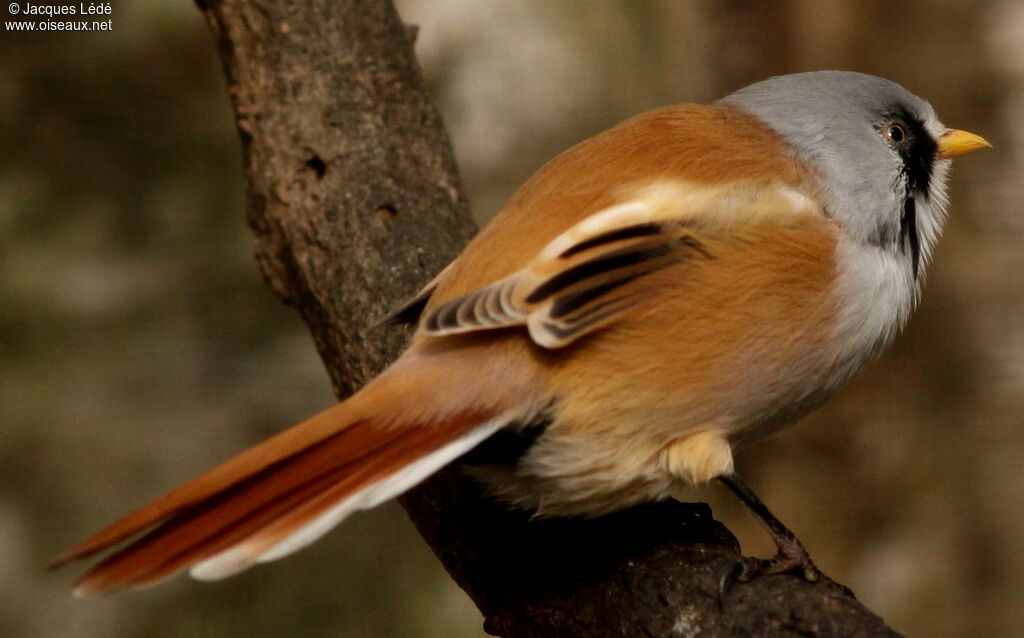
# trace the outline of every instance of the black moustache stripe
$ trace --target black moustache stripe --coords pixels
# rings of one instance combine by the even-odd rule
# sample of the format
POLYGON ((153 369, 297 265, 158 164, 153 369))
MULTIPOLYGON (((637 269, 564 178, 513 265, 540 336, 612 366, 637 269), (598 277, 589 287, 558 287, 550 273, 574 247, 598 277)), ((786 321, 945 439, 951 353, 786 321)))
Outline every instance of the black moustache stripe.
POLYGON ((898 242, 902 250, 910 252, 914 279, 919 275, 921 249, 915 197, 921 196, 926 202, 930 196, 930 188, 938 144, 928 132, 923 122, 915 118, 904 109, 897 109, 893 116, 907 127, 909 143, 900 147, 900 155, 903 162, 903 171, 906 178, 906 189, 900 219, 898 242))

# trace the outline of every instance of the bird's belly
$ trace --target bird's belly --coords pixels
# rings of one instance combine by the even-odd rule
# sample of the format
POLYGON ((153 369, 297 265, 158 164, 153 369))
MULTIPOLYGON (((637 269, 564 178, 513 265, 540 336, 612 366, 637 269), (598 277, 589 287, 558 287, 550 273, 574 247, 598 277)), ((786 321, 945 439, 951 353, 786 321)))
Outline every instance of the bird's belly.
POLYGON ((810 355, 787 366, 779 361, 753 361, 697 386, 671 383, 671 377, 647 378, 646 371, 637 370, 625 362, 619 369, 620 382, 590 385, 590 400, 576 400, 554 405, 554 418, 516 465, 513 477, 503 476, 500 490, 507 499, 545 515, 600 515, 642 503, 667 498, 678 482, 704 483, 732 469, 731 448, 737 443, 749 441, 795 421, 825 400, 835 388, 829 387, 827 362, 810 355))
MULTIPOLYGON (((888 283, 899 275, 898 266, 848 269, 849 277, 836 277, 833 258, 843 259, 843 249, 832 246, 808 257, 802 270, 791 267, 792 260, 730 261, 735 273, 716 269, 714 276, 698 274, 687 281, 665 281, 676 293, 627 320, 603 329, 599 339, 582 340, 566 352, 544 353, 555 403, 551 424, 522 457, 511 480, 503 482, 500 490, 511 500, 546 514, 600 514, 668 496, 677 481, 702 482, 732 469, 731 448, 767 434, 798 419, 827 399, 882 348, 900 320, 906 291, 888 283), (866 288, 876 292, 855 305, 842 297, 866 288), (885 312, 871 305, 884 301, 885 312)), ((655 276, 673 277, 670 271, 655 276)))
POLYGON ((731 469, 731 447, 788 424, 821 403, 836 389, 840 359, 835 330, 835 308, 829 270, 818 272, 772 271, 747 286, 702 299, 700 287, 681 288, 678 295, 637 317, 603 330, 600 338, 577 344, 564 362, 554 361, 555 414, 551 424, 519 462, 516 481, 504 487, 515 501, 551 514, 599 514, 667 496, 678 481, 703 482, 731 469))

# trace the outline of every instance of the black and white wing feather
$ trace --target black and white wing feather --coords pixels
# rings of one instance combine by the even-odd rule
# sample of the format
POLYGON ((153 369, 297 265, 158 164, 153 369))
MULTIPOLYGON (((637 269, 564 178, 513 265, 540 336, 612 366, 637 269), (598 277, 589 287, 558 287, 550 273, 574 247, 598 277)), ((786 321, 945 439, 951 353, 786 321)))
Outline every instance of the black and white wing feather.
POLYGON ((451 300, 431 310, 421 321, 420 330, 436 336, 526 325, 534 342, 546 348, 560 348, 615 320, 627 310, 650 300, 649 288, 638 284, 648 274, 690 260, 714 260, 714 244, 724 227, 738 223, 779 223, 816 209, 805 197, 787 188, 759 184, 744 188, 697 188, 684 184, 675 183, 648 188, 636 198, 589 216, 551 241, 523 270, 479 290, 451 300))

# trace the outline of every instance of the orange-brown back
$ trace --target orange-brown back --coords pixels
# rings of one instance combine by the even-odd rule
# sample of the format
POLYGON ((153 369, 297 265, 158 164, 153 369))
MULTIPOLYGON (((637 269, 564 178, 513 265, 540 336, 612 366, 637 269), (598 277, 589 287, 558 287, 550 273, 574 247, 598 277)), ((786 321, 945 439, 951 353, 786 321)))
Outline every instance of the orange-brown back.
POLYGON ((508 203, 475 238, 441 278, 428 307, 483 287, 520 269, 552 239, 580 220, 615 203, 623 194, 640 184, 661 178, 699 183, 716 184, 733 180, 771 180, 795 187, 807 182, 807 171, 790 156, 784 143, 769 129, 752 117, 729 106, 684 104, 662 108, 636 116, 571 148, 548 162, 515 193, 508 203))

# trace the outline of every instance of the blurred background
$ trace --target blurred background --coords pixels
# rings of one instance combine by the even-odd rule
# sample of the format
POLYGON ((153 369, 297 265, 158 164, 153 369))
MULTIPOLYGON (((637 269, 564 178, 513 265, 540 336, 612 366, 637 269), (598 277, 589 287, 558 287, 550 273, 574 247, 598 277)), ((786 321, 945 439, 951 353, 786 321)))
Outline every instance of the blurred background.
MULTIPOLYGON (((355 517, 318 544, 292 558, 213 585, 178 579, 164 586, 85 602, 67 596, 74 569, 48 574, 45 562, 69 543, 248 444, 331 403, 328 382, 301 321, 263 286, 252 258, 252 239, 243 222, 239 148, 219 65, 207 26, 189 2, 158 1, 114 5, 112 33, 0 33, 0 636, 146 638, 189 636, 482 637, 478 613, 446 575, 394 503, 355 517)), ((958 160, 952 180, 953 212, 929 275, 923 304, 897 345, 826 407, 800 424, 741 453, 738 466, 783 520, 798 532, 819 564, 895 628, 912 636, 1024 636, 1024 156, 1024 4, 1017 0, 826 0, 777 2, 400 0, 400 12, 421 27, 417 50, 453 138, 472 206, 483 222, 528 175, 556 152, 635 113, 668 103, 711 100, 767 75, 825 68, 852 69, 887 76, 932 101, 946 123, 985 135, 996 148, 958 160)), ((769 554, 771 545, 752 519, 715 487, 685 495, 710 502, 750 553, 769 554)))

